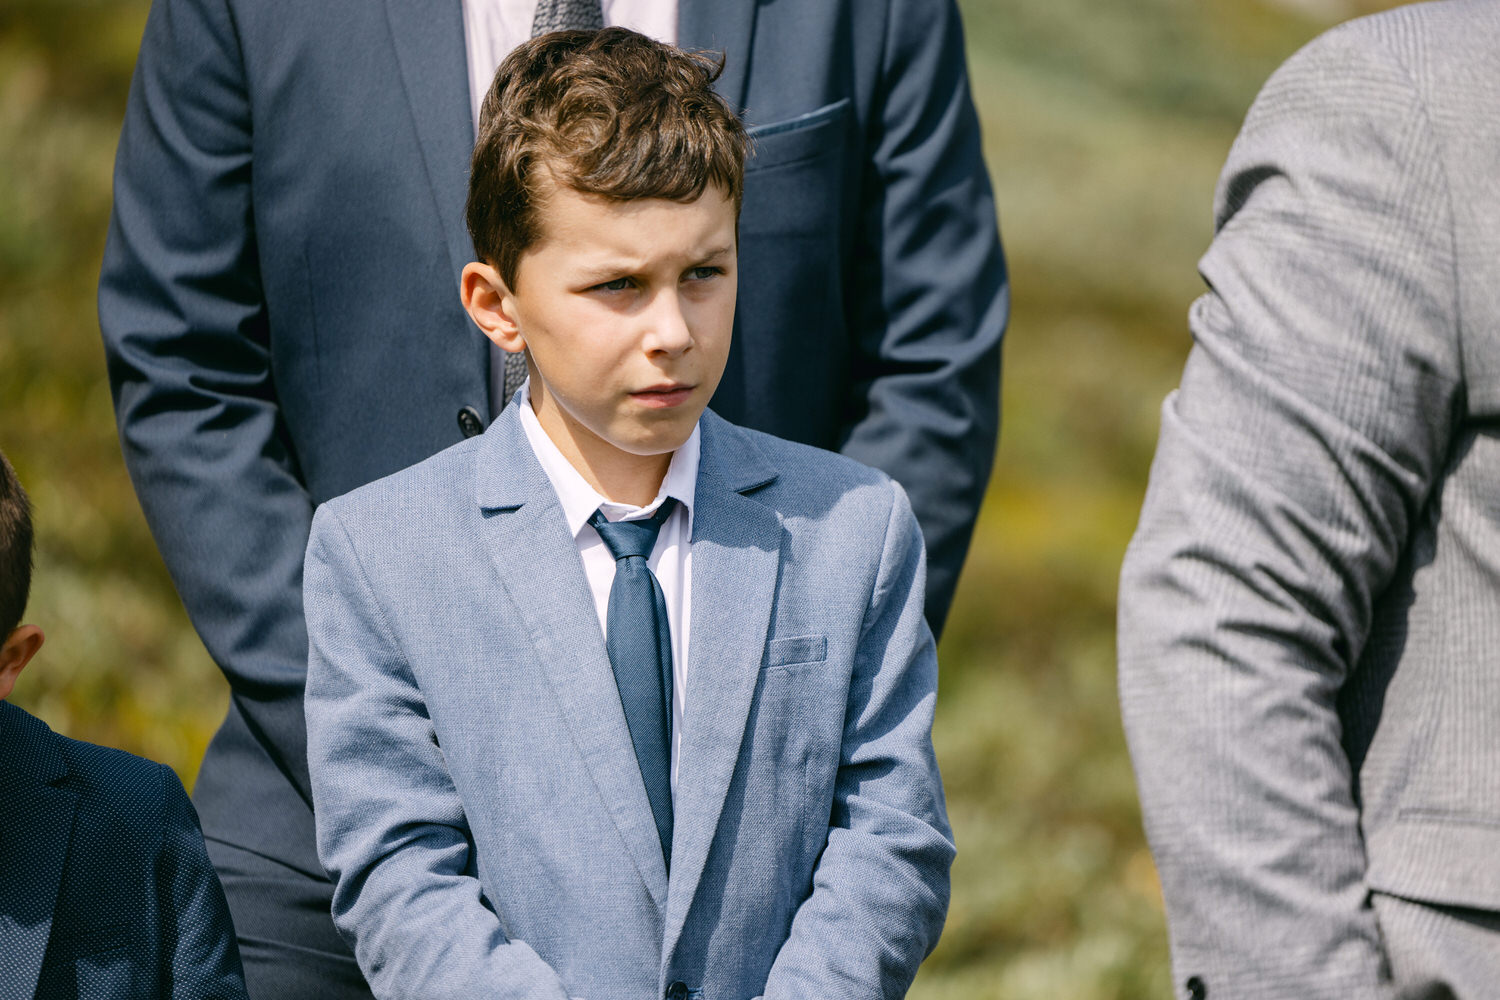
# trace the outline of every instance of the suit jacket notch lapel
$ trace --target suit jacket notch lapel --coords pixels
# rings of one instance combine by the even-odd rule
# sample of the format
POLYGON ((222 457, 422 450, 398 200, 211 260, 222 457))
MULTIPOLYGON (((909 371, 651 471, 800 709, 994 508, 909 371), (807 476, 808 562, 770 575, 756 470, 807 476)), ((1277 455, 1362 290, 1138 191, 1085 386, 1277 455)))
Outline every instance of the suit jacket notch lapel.
POLYGON ((56 902, 78 800, 78 792, 60 785, 68 773, 59 745, 59 738, 41 721, 8 704, 0 703, 0 752, 6 755, 5 779, 0 784, 0 799, 6 802, 5 818, 0 820, 0 857, 5 857, 8 877, 0 882, 0 954, 7 956, 7 978, 0 978, 0 995, 29 996, 34 992, 50 936, 56 902))
POLYGON ((704 415, 703 453, 693 525, 692 624, 689 653, 690 665, 676 800, 673 854, 664 955, 670 955, 680 934, 705 867, 739 758, 769 630, 779 576, 784 530, 779 513, 743 493, 774 479, 776 474, 747 436, 710 413, 704 415))
POLYGON ((514 408, 507 408, 485 434, 476 452, 478 504, 486 510, 482 534, 500 583, 526 633, 567 723, 573 740, 656 906, 664 908, 667 897, 667 873, 651 808, 635 757, 609 660, 582 565, 553 488, 529 447, 514 408))

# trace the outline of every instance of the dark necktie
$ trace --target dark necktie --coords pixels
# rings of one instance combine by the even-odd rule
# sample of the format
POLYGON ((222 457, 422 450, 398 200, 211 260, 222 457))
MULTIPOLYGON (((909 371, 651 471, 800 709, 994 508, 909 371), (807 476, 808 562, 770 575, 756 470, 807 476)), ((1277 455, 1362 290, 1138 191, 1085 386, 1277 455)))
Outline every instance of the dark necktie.
POLYGON ((663 591, 646 563, 663 524, 675 508, 676 500, 668 497, 651 519, 611 522, 598 510, 589 520, 617 562, 608 604, 606 643, 624 713, 661 842, 664 859, 670 871, 673 812, 670 779, 671 718, 673 682, 671 635, 663 591))
MULTIPOLYGON (((531 33, 533 37, 558 30, 575 29, 597 30, 604 27, 601 0, 539 0, 535 11, 531 33)), ((497 411, 505 406, 528 375, 524 352, 506 353, 496 345, 491 345, 491 368, 500 372, 500 398, 496 404, 497 411)))
POLYGON ((534 16, 532 28, 532 37, 554 31, 574 29, 597 30, 604 27, 601 0, 539 0, 534 16))

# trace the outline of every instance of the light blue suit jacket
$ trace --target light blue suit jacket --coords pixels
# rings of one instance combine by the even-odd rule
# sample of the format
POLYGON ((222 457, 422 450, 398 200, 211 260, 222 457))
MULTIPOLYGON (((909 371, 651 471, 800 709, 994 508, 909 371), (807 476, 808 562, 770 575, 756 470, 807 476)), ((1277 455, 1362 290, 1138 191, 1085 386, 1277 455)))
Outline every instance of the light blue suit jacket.
POLYGON ((922 538, 903 491, 882 474, 836 455, 741 429, 706 413, 694 519, 690 666, 669 878, 579 557, 551 485, 532 454, 512 408, 482 436, 320 507, 313 524, 304 583, 310 651, 306 709, 319 853, 335 882, 334 915, 378 997, 595 998, 901 997, 938 937, 946 909, 953 848, 930 736, 936 681, 935 649, 922 613, 922 538))

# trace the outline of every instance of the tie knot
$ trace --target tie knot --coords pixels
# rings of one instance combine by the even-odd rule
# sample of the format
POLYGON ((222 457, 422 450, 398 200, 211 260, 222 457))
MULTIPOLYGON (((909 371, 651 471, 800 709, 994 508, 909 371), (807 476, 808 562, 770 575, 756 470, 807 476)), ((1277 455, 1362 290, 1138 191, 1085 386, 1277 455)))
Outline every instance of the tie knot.
POLYGON ((677 501, 669 496, 651 518, 644 519, 612 522, 607 519, 601 510, 596 510, 589 519, 589 524, 594 528, 617 561, 631 557, 649 557, 662 525, 675 508, 677 501))

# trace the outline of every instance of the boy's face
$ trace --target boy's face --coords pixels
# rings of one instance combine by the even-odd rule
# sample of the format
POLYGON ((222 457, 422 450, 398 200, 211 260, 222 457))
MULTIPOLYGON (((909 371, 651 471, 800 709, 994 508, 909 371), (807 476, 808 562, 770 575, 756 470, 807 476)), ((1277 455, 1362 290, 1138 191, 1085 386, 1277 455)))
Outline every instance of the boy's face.
POLYGON ((736 297, 736 221, 733 203, 713 185, 690 204, 658 199, 613 201, 554 185, 542 208, 542 238, 520 258, 515 289, 500 285, 492 318, 496 331, 470 307, 480 325, 505 348, 528 347, 531 361, 531 397, 539 422, 565 453, 589 463, 614 462, 624 456, 667 456, 686 441, 720 381, 729 350, 736 297))

